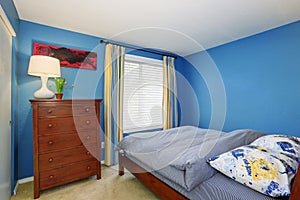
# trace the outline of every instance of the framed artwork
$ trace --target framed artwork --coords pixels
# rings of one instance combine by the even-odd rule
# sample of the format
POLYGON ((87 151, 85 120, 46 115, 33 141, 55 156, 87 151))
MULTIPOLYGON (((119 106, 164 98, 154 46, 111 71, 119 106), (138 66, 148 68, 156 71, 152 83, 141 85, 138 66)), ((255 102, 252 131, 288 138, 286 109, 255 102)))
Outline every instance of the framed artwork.
POLYGON ((66 67, 76 68, 80 68, 92 70, 96 70, 97 64, 97 53, 82 50, 78 50, 70 48, 67 48, 59 46, 55 46, 47 44, 42 44, 34 41, 33 46, 33 55, 43 55, 47 56, 54 57, 60 60, 60 65, 66 67))

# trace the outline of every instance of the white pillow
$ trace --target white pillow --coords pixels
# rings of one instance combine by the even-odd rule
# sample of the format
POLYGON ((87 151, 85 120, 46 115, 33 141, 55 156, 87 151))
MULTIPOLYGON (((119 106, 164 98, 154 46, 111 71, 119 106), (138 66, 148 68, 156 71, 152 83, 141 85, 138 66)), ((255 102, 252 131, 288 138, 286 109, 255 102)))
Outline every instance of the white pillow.
POLYGON ((264 136, 259 138, 250 144, 256 146, 261 146, 266 148, 271 149, 274 151, 278 151, 282 153, 287 154, 294 157, 299 158, 300 156, 300 139, 296 137, 283 135, 266 135, 264 136))
POLYGON ((231 178, 259 192, 273 197, 288 196, 290 195, 291 187, 291 181, 295 176, 298 166, 298 160, 293 156, 279 152, 281 151, 273 151, 270 149, 259 146, 246 145, 214 157, 210 158, 208 162, 214 168, 231 178))

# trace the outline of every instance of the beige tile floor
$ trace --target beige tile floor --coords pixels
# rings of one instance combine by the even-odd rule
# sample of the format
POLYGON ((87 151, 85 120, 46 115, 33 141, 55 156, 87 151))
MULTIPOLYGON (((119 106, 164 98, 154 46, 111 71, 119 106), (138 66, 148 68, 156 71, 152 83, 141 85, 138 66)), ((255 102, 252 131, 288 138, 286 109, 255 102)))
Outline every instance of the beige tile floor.
MULTIPOLYGON (((127 171, 124 176, 119 176, 118 172, 116 167, 108 167, 102 166, 102 179, 98 180, 94 177, 75 182, 44 191, 42 191, 39 199, 42 200, 103 200, 101 199, 110 200, 139 200, 143 199, 148 200, 155 200, 160 198, 156 196, 129 173, 127 171)), ((33 182, 23 184, 19 185, 19 187, 16 195, 11 198, 11 200, 26 200, 33 199, 33 182)))

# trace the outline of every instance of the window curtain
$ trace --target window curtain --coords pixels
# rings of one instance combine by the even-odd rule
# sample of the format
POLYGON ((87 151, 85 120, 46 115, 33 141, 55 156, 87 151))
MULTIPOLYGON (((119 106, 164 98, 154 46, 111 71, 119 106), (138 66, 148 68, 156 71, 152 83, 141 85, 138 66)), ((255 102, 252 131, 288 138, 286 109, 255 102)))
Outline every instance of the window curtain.
POLYGON ((163 130, 178 126, 178 118, 177 99, 177 94, 176 77, 174 63, 174 58, 165 56, 163 58, 163 85, 164 83, 163 92, 163 130))
POLYGON ((123 120, 122 118, 123 114, 123 82, 124 66, 124 62, 125 48, 117 45, 107 44, 106 46, 105 59, 104 82, 104 125, 105 147, 105 156, 104 161, 105 165, 110 166, 116 164, 118 159, 117 157, 117 153, 115 150, 115 146, 118 142, 122 140, 123 134, 122 126, 123 120))

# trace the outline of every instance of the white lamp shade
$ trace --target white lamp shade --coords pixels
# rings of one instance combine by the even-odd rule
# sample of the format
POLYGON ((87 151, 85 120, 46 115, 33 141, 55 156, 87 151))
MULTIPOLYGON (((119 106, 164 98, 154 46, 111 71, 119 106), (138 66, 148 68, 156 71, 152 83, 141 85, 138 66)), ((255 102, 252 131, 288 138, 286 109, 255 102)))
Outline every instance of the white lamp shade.
POLYGON ((34 97, 37 98, 41 99, 48 98, 52 98, 54 97, 54 93, 50 90, 47 87, 48 76, 49 77, 59 77, 61 76, 60 65, 60 61, 57 59, 52 57, 46 56, 36 55, 30 56, 30 60, 28 70, 28 74, 31 75, 36 76, 40 76, 41 78, 42 83, 41 88, 34 93, 34 97))
POLYGON ((61 75, 60 66, 60 62, 57 58, 46 56, 38 55, 34 55, 30 57, 28 72, 29 75, 37 76, 56 77, 60 77, 61 75))

